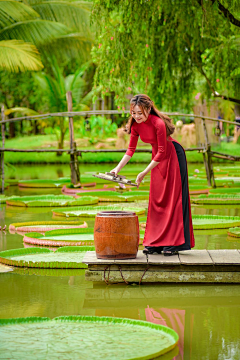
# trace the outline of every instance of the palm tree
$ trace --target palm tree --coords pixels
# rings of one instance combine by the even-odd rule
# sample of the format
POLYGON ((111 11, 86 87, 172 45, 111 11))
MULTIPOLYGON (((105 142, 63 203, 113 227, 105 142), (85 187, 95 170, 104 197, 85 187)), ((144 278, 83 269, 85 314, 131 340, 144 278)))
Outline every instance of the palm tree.
POLYGON ((0 0, 0 7, 1 16, 0 21, 0 68, 12 71, 40 70, 43 66, 39 52, 43 55, 52 54, 59 57, 77 55, 89 53, 93 38, 90 28, 89 21, 89 2, 55 1, 51 0, 47 1, 41 1, 31 0, 24 3, 13 0, 0 0))
MULTIPOLYGON (((44 99, 47 103, 48 111, 53 112, 65 112, 67 109, 66 92, 70 91, 72 92, 73 106, 73 111, 89 110, 89 106, 92 96, 92 90, 85 95, 85 82, 83 78, 84 73, 90 64, 91 63, 86 63, 79 68, 76 72, 65 77, 62 72, 55 59, 52 64, 53 77, 44 72, 35 74, 34 76, 37 83, 43 92, 44 94, 44 99)), ((64 147, 64 138, 68 129, 68 118, 58 117, 54 119, 53 128, 58 140, 58 148, 61 149, 64 147)), ((63 154, 61 152, 57 155, 63 154)))

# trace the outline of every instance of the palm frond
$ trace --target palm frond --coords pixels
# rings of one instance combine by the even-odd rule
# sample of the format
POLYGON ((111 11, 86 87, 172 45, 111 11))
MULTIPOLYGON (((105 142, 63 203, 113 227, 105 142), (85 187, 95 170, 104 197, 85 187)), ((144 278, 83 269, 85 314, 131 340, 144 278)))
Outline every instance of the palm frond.
POLYGON ((49 100, 49 104, 51 104, 51 111, 61 111, 63 107, 61 103, 61 99, 62 95, 60 91, 59 90, 58 82, 51 77, 51 76, 44 73, 38 73, 33 75, 36 82, 41 88, 42 89, 49 100))
POLYGON ((87 9, 85 4, 81 3, 77 3, 70 1, 54 1, 44 1, 32 4, 32 8, 40 15, 42 19, 47 20, 59 22, 65 25, 69 28, 73 30, 81 31, 85 33, 90 33, 90 13, 89 9, 87 9))
POLYGON ((13 72, 25 71, 29 70, 33 71, 37 71, 43 68, 43 64, 42 64, 40 56, 37 49, 34 45, 24 42, 20 40, 9 40, 5 41, 0 41, 0 68, 13 72))
POLYGON ((0 28, 3 28, 17 22, 30 19, 37 18, 39 17, 39 14, 33 9, 31 7, 24 4, 20 2, 12 0, 1 0, 0 3, 0 28))
POLYGON ((6 109, 5 111, 5 115, 9 115, 16 112, 16 113, 20 113, 27 116, 36 115, 40 114, 34 110, 24 107, 13 107, 15 108, 6 109))
POLYGON ((87 38, 80 33, 73 33, 67 34, 56 38, 49 44, 42 44, 39 48, 40 51, 44 56, 49 57, 50 54, 58 60, 62 62, 67 61, 71 58, 80 60, 84 63, 90 60, 91 56, 90 54, 93 43, 93 38, 87 38), (61 49, 61 51, 58 50, 61 49))
POLYGON ((0 39, 5 40, 15 39, 33 43, 36 45, 49 42, 58 37, 68 33, 69 31, 65 25, 58 23, 46 20, 36 19, 31 19, 33 20, 28 20, 20 22, 15 23, 0 30, 0 39))

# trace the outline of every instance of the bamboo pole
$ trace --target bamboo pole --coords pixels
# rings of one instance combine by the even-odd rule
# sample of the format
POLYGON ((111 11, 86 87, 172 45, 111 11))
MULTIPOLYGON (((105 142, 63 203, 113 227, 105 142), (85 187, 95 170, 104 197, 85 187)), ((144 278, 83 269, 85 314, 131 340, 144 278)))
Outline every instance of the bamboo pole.
MULTIPOLYGON (((15 121, 19 121, 26 120, 33 121, 38 119, 42 119, 52 117, 67 117, 82 116, 84 117, 94 115, 112 115, 117 114, 121 115, 122 114, 129 115, 129 111, 127 110, 122 111, 116 110, 91 110, 93 111, 63 112, 51 113, 20 117, 16 118, 8 119, 0 121, 0 123, 6 123, 15 121)), ((167 112, 163 112, 163 114, 170 116, 182 116, 187 117, 200 118, 217 122, 222 121, 220 122, 228 123, 230 124, 239 126, 239 123, 232 121, 221 119, 220 121, 218 118, 214 118, 201 115, 189 114, 179 113, 175 112, 171 113, 167 112)))
MULTIPOLYGON (((32 153, 36 152, 36 153, 61 152, 71 153, 71 149, 22 149, 4 148, 0 148, 0 151, 5 152, 15 152, 32 153)), ((81 153, 112 153, 123 153, 127 151, 127 149, 101 149, 97 150, 93 149, 95 150, 76 150, 78 156, 81 156, 81 153)), ((202 152, 206 149, 203 147, 199 147, 195 148, 189 148, 183 149, 186 151, 195 151, 202 152)), ((136 149, 135 152, 138 153, 152 153, 152 149, 136 149)))
POLYGON ((207 158, 207 160, 204 155, 204 162, 206 170, 206 173, 208 181, 208 185, 214 187, 212 188, 216 188, 216 187, 213 168, 211 154, 211 147, 208 136, 205 120, 206 119, 202 118, 202 122, 204 133, 206 150, 207 158))
MULTIPOLYGON (((74 143, 74 134, 73 117, 69 115, 69 126, 70 146, 70 160, 71 178, 71 182, 75 185, 80 183, 80 175, 78 158, 77 154, 76 143, 74 143)), ((68 112, 71 113, 72 111, 72 92, 68 91, 66 95, 67 101, 68 112)))
MULTIPOLYGON (((4 193, 4 151, 1 151, 0 155, 1 163, 1 192, 4 193)), ((2 137, 2 149, 6 148, 5 147, 5 127, 4 123, 2 123, 1 127, 2 137)), ((5 119, 5 116, 4 105, 2 105, 1 110, 1 118, 3 122, 5 119)))

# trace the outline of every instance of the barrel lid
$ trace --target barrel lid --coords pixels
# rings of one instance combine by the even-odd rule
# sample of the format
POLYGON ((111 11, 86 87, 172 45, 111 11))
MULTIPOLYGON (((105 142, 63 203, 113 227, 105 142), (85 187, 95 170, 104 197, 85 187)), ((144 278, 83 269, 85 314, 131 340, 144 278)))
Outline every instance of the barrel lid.
POLYGON ((126 217, 131 216, 137 215, 136 214, 135 212, 125 211, 102 211, 98 213, 97 212, 97 216, 107 217, 122 216, 126 217))

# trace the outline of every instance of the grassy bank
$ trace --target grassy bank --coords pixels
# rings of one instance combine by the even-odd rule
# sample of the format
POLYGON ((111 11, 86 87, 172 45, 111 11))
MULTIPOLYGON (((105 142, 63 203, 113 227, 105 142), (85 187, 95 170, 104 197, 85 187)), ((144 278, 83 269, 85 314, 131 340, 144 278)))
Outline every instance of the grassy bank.
MULTIPOLYGON (((69 155, 65 153, 61 156, 57 156, 56 153, 23 153, 5 152, 5 162, 11 164, 29 164, 34 163, 45 164, 49 163, 56 164, 65 164, 69 163, 69 155)), ((47 148, 52 149, 56 149, 56 138, 52 135, 40 135, 36 136, 17 138, 6 141, 5 148, 26 149, 42 149, 47 148)), ((123 153, 83 153, 79 160, 80 163, 112 163, 119 162, 123 155, 123 153)), ((214 150, 225 153, 238 156, 240 153, 240 144, 225 143, 221 143, 221 145, 213 148, 214 150)), ((135 153, 131 161, 133 163, 148 163, 151 159, 151 153, 135 153)), ((202 154, 195 151, 186 153, 187 159, 189 163, 202 163, 203 159, 202 154)), ((94 146, 84 147, 80 144, 77 149, 84 149, 82 150, 94 149, 94 146)), ((215 162, 222 162, 222 160, 214 159, 215 162)), ((69 148, 69 144, 65 144, 65 148, 69 148)))

